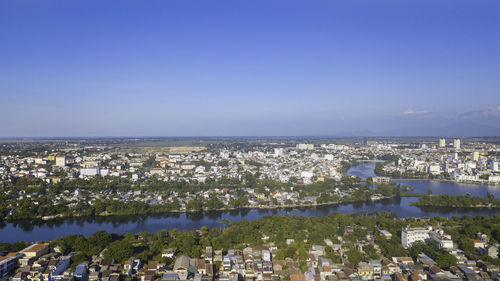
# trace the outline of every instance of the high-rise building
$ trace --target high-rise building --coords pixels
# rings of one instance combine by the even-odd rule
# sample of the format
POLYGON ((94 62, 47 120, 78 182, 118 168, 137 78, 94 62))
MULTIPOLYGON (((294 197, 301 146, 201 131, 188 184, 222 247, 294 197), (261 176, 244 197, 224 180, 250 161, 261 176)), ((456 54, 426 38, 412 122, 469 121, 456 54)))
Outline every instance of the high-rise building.
POLYGON ((478 161, 479 159, 479 152, 476 151, 471 153, 473 154, 471 156, 473 157, 471 157, 473 161, 478 161))
POLYGON ((454 139, 453 144, 454 148, 456 149, 460 149, 460 139, 454 139))
POLYGON ((499 171, 499 163, 492 159, 491 158, 488 162, 488 168, 491 170, 496 172, 499 171))
POLYGON ((446 140, 444 138, 440 138, 442 139, 439 139, 439 147, 441 147, 441 148, 446 146, 446 140))
POLYGON ((55 165, 59 167, 64 167, 66 164, 66 159, 64 155, 58 155, 57 157, 56 155, 55 161, 55 165))

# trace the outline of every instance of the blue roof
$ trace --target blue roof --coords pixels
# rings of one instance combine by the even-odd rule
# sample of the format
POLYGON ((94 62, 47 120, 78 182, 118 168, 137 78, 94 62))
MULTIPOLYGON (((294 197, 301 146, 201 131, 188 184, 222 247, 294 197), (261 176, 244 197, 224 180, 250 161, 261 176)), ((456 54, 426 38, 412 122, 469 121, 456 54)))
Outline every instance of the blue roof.
POLYGON ((465 273, 474 273, 474 271, 467 267, 462 265, 460 265, 457 267, 465 273))
POLYGON ((76 267, 75 271, 75 275, 77 276, 81 276, 86 272, 87 268, 86 264, 80 264, 76 267))

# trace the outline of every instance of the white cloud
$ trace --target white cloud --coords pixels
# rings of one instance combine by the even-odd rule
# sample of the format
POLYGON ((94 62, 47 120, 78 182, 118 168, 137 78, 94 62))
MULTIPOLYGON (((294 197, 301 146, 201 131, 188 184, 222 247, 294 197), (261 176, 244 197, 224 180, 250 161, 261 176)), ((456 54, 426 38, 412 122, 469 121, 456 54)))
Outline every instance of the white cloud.
POLYGON ((422 114, 428 113, 428 111, 427 110, 415 111, 413 109, 409 108, 409 109, 402 113, 405 115, 409 115, 422 114))

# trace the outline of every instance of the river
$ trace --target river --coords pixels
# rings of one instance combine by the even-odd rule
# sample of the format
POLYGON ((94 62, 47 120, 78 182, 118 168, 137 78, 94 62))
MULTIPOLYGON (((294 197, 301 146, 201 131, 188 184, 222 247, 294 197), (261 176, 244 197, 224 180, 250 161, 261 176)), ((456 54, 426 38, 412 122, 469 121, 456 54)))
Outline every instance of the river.
MULTIPOLYGON (((55 238, 75 234, 89 235, 99 230, 104 230, 111 233, 123 233, 132 232, 137 233, 143 231, 156 232, 162 229, 171 229, 175 228, 191 230, 198 229, 203 226, 214 227, 219 227, 219 223, 223 218, 230 221, 251 220, 258 219, 266 215, 324 216, 336 211, 343 213, 354 213, 364 211, 391 212, 403 217, 441 216, 445 217, 469 215, 489 215, 500 214, 500 210, 484 209, 471 209, 439 208, 433 207, 425 208, 409 205, 410 202, 414 202, 418 199, 414 197, 404 197, 371 202, 346 204, 331 206, 310 207, 308 208, 244 210, 181 214, 175 213, 158 215, 138 216, 117 216, 89 218, 56 219, 47 221, 35 220, 8 222, 0 222, 0 242, 30 241, 51 240, 55 238)), ((476 196, 485 196, 489 192, 500 198, 500 187, 496 186, 465 184, 460 184, 448 182, 430 181, 396 180, 402 185, 408 184, 414 188, 414 193, 426 193, 429 188, 436 194, 470 194, 476 196)), ((363 178, 375 176, 374 171, 375 163, 369 162, 350 168, 347 175, 355 175, 363 178)))

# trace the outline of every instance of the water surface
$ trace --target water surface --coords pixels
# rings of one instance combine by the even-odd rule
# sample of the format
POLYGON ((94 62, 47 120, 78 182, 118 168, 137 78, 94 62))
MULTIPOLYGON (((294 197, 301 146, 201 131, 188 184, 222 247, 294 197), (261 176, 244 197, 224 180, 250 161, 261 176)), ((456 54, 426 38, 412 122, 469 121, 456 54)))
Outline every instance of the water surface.
MULTIPOLYGON (((174 213, 157 215, 135 216, 117 216, 90 218, 56 219, 48 221, 37 220, 33 221, 0 222, 0 242, 30 241, 51 240, 55 238, 75 234, 81 234, 86 236, 100 230, 104 230, 111 233, 123 233, 132 232, 137 233, 143 231, 156 232, 162 229, 170 230, 174 228, 190 230, 202 228, 202 226, 219 227, 221 219, 226 219, 233 222, 245 219, 250 221, 269 215, 318 216, 325 216, 336 211, 343 213, 355 213, 363 211, 391 212, 396 214, 400 217, 440 216, 445 217, 469 215, 491 215, 500 214, 500 210, 496 209, 455 208, 437 207, 417 207, 408 204, 419 199, 412 197, 404 197, 379 201, 303 208, 279 209, 268 209, 254 210, 247 209, 232 211, 226 211, 184 214, 174 213)), ((487 191, 500 198, 500 188, 496 186, 463 184, 434 181, 419 181, 397 180, 402 185, 407 184, 414 187, 414 193, 426 193, 429 188, 436 194, 470 194, 476 196, 486 196, 487 191)), ((375 176, 374 171, 375 163, 369 162, 351 168, 348 172, 349 175, 355 175, 363 178, 375 176)))

